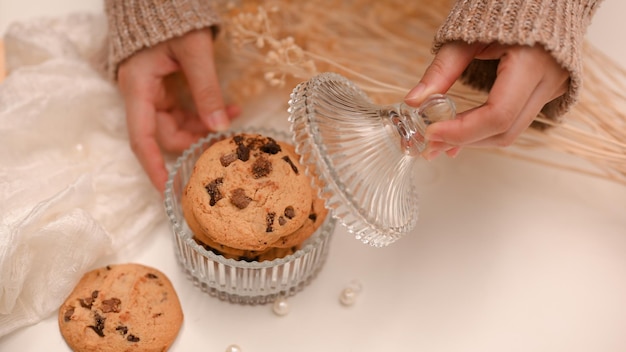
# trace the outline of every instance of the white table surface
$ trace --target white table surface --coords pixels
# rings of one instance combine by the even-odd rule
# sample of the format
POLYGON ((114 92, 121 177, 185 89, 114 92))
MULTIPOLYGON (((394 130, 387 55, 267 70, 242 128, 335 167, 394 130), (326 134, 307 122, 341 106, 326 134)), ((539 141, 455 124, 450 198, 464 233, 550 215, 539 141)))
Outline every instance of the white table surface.
MULTIPOLYGON (((355 240, 341 227, 336 230, 328 261, 320 274, 306 289, 290 299, 291 313, 284 317, 273 316, 269 306, 236 306, 210 297, 191 284, 178 267, 165 221, 141 250, 115 258, 117 262, 131 261, 154 266, 167 274, 175 286, 182 302, 186 321, 171 351, 224 351, 229 344, 237 343, 245 352, 310 351, 367 351, 490 352, 515 351, 626 352, 626 187, 595 178, 477 151, 465 151, 455 160, 443 158, 424 166, 421 195, 421 219, 417 229, 398 243, 383 249, 370 248, 355 240), (355 305, 346 309, 338 303, 338 294, 354 278, 364 285, 355 305)), ((20 0, 0 0, 0 34, 4 32, 11 21, 44 15, 57 15, 76 10, 102 11, 101 0, 20 0)), ((69 351, 58 331, 56 317, 52 316, 38 324, 24 328, 0 339, 0 351, 69 351)), ((626 28, 621 15, 626 12, 626 2, 606 0, 596 15, 588 36, 594 44, 626 66, 626 47, 609 38, 626 28)))

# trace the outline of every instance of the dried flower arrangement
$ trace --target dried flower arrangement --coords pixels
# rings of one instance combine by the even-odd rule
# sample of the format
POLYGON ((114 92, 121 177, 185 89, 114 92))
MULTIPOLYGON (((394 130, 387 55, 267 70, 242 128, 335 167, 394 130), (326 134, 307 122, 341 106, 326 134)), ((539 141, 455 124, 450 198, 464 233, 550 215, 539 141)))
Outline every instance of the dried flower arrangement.
MULTIPOLYGON (((319 73, 329 71, 337 72, 351 79, 377 103, 394 103, 400 101, 419 79, 432 57, 430 48, 435 31, 445 17, 450 6, 449 2, 406 1, 394 0, 379 2, 356 0, 338 2, 325 0, 295 1, 284 0, 264 1, 243 0, 236 6, 226 6, 223 39, 217 52, 225 55, 219 61, 231 75, 227 80, 229 93, 236 100, 241 100, 273 87, 290 87, 319 73)), ((578 103, 560 122, 554 122, 540 115, 536 120, 552 127, 544 129, 528 128, 511 148, 494 149, 490 151, 608 179, 626 185, 626 71, 587 42, 584 47, 585 59, 584 64, 585 84, 578 103), (561 157, 555 158, 547 150, 572 156, 572 163, 561 157)), ((448 93, 455 101, 460 112, 484 102, 487 94, 457 82, 448 93)))

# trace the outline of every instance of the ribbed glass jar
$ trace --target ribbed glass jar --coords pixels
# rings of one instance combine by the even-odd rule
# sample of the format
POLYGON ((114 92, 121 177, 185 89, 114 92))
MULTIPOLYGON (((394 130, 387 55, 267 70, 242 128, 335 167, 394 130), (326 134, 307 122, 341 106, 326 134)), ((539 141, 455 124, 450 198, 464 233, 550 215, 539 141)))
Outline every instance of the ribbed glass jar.
POLYGON ((165 192, 165 207, 173 233, 175 250, 179 263, 194 283, 210 295, 232 303, 249 304, 264 304, 274 301, 277 297, 293 295, 303 289, 317 274, 323 266, 328 254, 330 239, 335 227, 335 221, 330 215, 316 232, 302 244, 302 247, 293 254, 285 257, 262 262, 228 259, 204 248, 194 240, 193 235, 183 216, 181 202, 182 193, 193 170, 195 162, 206 149, 216 142, 239 133, 256 133, 282 141, 292 143, 291 135, 271 129, 249 128, 208 135, 192 146, 179 157, 170 173, 165 192))

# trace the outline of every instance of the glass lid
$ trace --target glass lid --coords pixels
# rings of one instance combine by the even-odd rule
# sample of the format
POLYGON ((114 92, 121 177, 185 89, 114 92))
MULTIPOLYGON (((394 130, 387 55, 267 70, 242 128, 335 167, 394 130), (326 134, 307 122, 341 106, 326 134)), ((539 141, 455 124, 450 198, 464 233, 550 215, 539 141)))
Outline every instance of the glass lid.
POLYGON ((453 119, 456 113, 454 104, 446 95, 432 95, 417 109, 401 103, 393 105, 378 105, 373 103, 364 92, 351 81, 337 73, 322 73, 296 86, 290 97, 288 113, 295 146, 307 171, 314 179, 320 195, 325 201, 333 216, 363 243, 378 247, 389 245, 414 228, 418 219, 418 198, 414 166, 425 146, 424 131, 428 125, 437 121, 453 119))

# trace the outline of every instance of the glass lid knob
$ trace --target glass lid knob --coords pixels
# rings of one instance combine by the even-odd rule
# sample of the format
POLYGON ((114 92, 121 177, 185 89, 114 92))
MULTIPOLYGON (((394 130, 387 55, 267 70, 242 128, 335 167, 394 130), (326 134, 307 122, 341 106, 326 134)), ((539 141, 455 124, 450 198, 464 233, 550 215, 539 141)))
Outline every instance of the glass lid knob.
POLYGON ((372 102, 364 92, 348 79, 336 73, 322 73, 296 86, 290 97, 288 113, 295 146, 307 171, 314 179, 320 195, 333 216, 363 243, 378 247, 389 245, 414 228, 418 218, 418 199, 414 166, 426 144, 424 133, 427 126, 432 123, 455 118, 456 112, 454 103, 445 95, 432 95, 417 109, 402 103, 391 105, 378 105, 372 102))

